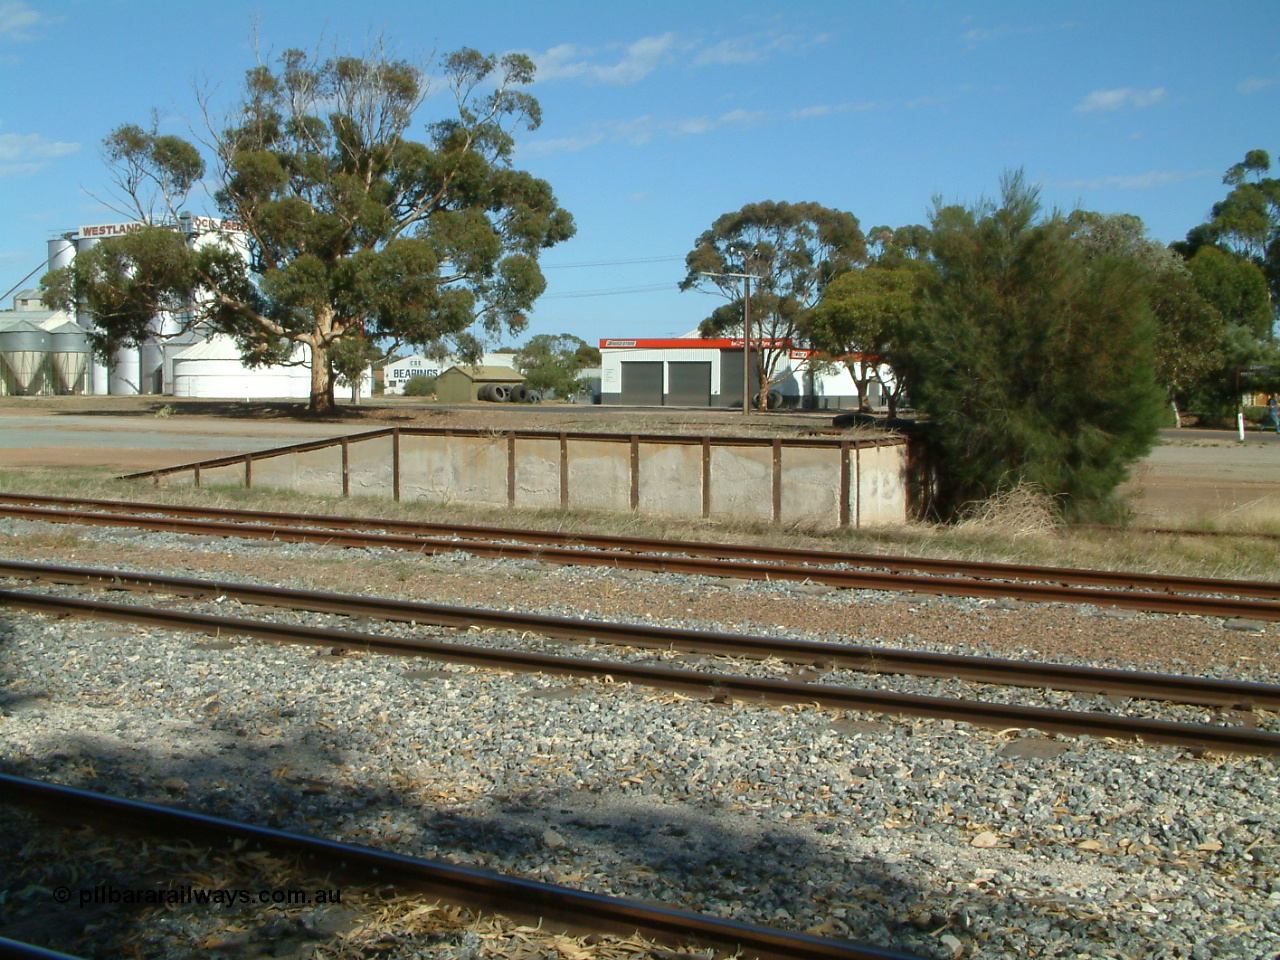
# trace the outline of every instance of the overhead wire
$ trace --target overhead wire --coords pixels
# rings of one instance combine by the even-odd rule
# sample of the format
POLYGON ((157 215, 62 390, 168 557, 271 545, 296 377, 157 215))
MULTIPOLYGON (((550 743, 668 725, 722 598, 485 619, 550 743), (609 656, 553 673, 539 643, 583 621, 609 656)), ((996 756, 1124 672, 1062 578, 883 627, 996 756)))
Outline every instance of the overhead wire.
POLYGON ((543 265, 543 269, 555 269, 642 264, 681 261, 685 259, 682 255, 608 261, 599 261, 548 265, 543 265))

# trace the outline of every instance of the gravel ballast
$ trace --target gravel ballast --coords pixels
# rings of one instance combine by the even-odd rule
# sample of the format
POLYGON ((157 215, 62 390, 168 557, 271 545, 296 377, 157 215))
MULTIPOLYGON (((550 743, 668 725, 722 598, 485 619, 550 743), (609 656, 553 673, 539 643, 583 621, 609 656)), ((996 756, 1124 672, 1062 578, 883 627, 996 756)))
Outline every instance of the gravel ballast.
MULTIPOLYGON (((932 957, 1272 957, 1280 955, 1280 780, 1274 759, 1193 755, 1176 749, 795 707, 708 702, 626 685, 492 671, 378 655, 354 654, 9 613, 0 678, 0 765, 5 771, 421 855, 453 859, 590 890, 653 899, 718 915, 848 938, 932 957)), ((466 558, 406 559, 402 554, 60 527, 56 543, 35 553, 24 536, 50 537, 44 525, 6 522, 7 556, 220 577, 359 592, 334 581, 353 576, 371 593, 612 618, 907 646, 1177 670, 1275 682, 1274 631, 1225 630, 1222 621, 1140 615, 1114 618, 1061 605, 1010 609, 963 599, 915 599, 882 592, 816 591, 759 582, 727 586, 696 577, 651 576, 466 558)), ((1049 705, 1088 709, 1088 698, 1034 693, 1049 705)), ((894 688, 939 692, 939 682, 896 678, 894 688)), ((511 638, 482 635, 469 639, 506 644, 511 638)))

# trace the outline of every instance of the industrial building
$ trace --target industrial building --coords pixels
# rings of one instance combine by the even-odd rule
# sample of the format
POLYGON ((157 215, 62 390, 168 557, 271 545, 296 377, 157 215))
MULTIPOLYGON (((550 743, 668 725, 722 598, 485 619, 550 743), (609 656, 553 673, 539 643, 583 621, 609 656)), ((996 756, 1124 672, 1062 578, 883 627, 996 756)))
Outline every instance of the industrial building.
MULTIPOLYGON (((456 366, 471 367, 455 356, 447 356, 441 359, 433 359, 421 354, 416 354, 387 363, 382 369, 384 394, 389 396, 403 395, 405 384, 414 376, 437 378, 450 368, 456 366)), ((514 353, 485 353, 474 366, 478 368, 504 367, 509 371, 514 369, 514 353)))
MULTIPOLYGON (((601 339, 601 403, 632 406, 741 407, 744 399, 744 359, 742 338, 706 339, 694 335, 664 339, 601 339)), ((785 352, 775 371, 776 380, 770 388, 769 408, 812 409, 858 409, 859 399, 853 378, 844 362, 820 362, 810 350, 793 348, 788 341, 777 346, 785 352)), ((868 386, 869 401, 873 409, 883 409, 887 404, 880 384, 873 380, 868 386)), ((753 399, 760 391, 753 358, 751 362, 751 390, 753 399)), ((888 368, 881 365, 880 373, 892 384, 888 368)))
MULTIPOLYGON (((263 367, 246 367, 232 338, 197 327, 189 329, 190 313, 156 315, 153 337, 137 348, 121 348, 109 366, 92 356, 86 332, 94 329, 94 318, 86 310, 77 311, 76 315, 46 309, 36 290, 24 290, 15 296, 13 311, 0 311, 0 354, 4 363, 3 392, 26 395, 59 393, 126 395, 150 394, 183 397, 251 399, 307 399, 310 394, 310 353, 300 344, 286 363, 263 367)), ((49 241, 47 270, 70 266, 76 257, 104 239, 124 235, 141 228, 139 223, 86 225, 49 241)), ((221 242, 247 255, 246 236, 230 221, 184 215, 177 226, 193 246, 221 242)), ((372 371, 361 383, 361 396, 372 394, 372 371)))
POLYGON ((459 403, 474 402, 485 398, 480 395, 481 390, 485 385, 493 384, 505 386, 509 390, 523 383, 524 377, 509 366, 498 365, 492 366, 453 365, 446 370, 437 378, 436 393, 439 400, 448 403, 459 403))

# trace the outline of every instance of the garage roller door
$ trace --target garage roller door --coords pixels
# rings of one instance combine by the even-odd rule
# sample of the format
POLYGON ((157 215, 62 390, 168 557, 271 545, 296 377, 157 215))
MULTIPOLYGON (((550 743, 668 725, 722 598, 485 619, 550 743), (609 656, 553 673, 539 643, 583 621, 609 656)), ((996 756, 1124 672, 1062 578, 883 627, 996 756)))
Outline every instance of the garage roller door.
POLYGON ((621 386, 620 403, 624 405, 653 406, 663 406, 663 365, 662 361, 630 362, 623 361, 621 365, 621 386))
POLYGON ((669 371, 668 404, 675 406, 689 406, 708 407, 711 402, 711 374, 712 364, 708 362, 669 362, 669 371))

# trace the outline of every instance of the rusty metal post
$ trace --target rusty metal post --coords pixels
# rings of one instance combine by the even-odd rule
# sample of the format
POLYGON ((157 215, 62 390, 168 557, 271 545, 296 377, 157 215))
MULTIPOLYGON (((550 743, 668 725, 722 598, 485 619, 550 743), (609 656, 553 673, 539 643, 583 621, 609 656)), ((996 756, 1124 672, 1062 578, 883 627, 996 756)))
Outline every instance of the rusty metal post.
POLYGON ((350 495, 350 468, 349 445, 348 439, 345 436, 341 438, 340 443, 342 458, 342 496, 347 499, 350 495))
POLYGON ((393 431, 393 500, 399 503, 401 496, 401 468, 400 445, 400 428, 396 427, 393 431))
POLYGON ((637 510, 639 506, 639 439, 638 435, 631 435, 630 440, 630 506, 632 510, 637 510))
POLYGON ((517 483, 516 464, 516 435, 513 431, 507 434, 507 472, 508 502, 509 506, 514 507, 516 502, 517 483))
POLYGON ((709 518, 711 511, 711 444, 709 436, 703 436, 702 441, 702 517, 709 518))
POLYGON ((567 433, 563 431, 559 435, 560 479, 560 504, 562 509, 568 509, 569 504, 568 471, 568 446, 567 433))
POLYGON ((839 527, 844 528, 848 527, 850 518, 850 506, 849 502, 851 490, 850 465, 850 443, 843 439, 840 443, 840 477, 839 510, 839 527))
POLYGON ((780 438, 774 438, 772 442, 772 515, 774 523, 780 523, 782 516, 782 479, 781 442, 780 438))

